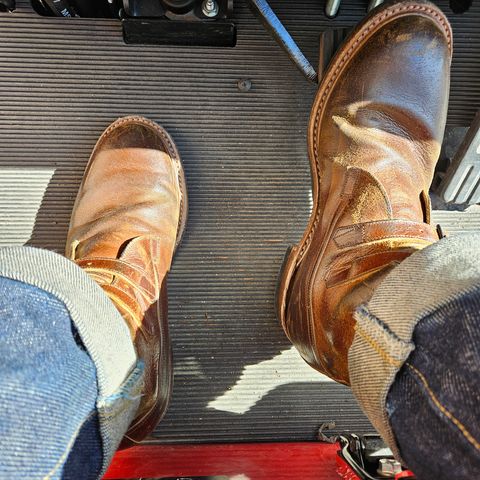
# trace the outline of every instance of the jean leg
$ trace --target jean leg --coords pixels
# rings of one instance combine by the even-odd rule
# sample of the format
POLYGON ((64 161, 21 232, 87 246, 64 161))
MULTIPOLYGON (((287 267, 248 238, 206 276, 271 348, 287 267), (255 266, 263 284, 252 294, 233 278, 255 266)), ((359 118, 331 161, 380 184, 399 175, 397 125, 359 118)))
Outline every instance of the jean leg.
POLYGON ((94 412, 83 424, 68 456, 63 467, 62 480, 77 480, 81 479, 90 480, 96 480, 101 477, 100 473, 102 469, 103 461, 103 450, 98 413, 94 412))
POLYGON ((96 478, 105 472, 113 455, 137 410, 143 385, 143 366, 137 359, 132 339, 126 323, 102 289, 76 264, 55 253, 28 247, 0 247, 0 278, 5 286, 0 309, 0 317, 15 319, 5 323, 5 334, 0 326, 1 343, 6 352, 0 352, 0 374, 3 378, 0 388, 5 394, 0 403, 5 422, 0 418, 1 426, 7 430, 1 438, 7 445, 21 427, 34 447, 36 437, 36 464, 32 464, 32 448, 21 441, 11 442, 18 447, 16 452, 5 448, 0 454, 0 469, 4 464, 14 472, 32 466, 31 475, 15 474, 4 476, 0 470, 0 478, 54 478, 61 473, 64 478, 96 478), (35 416, 31 422, 20 420, 30 412, 35 416), (43 473, 47 465, 54 470, 43 473), (16 413, 17 403, 21 406, 16 413), (19 415, 22 408, 26 411, 19 415))
POLYGON ((480 289, 476 288, 453 299, 419 321, 412 336, 415 348, 401 368, 388 394, 386 406, 390 424, 395 435, 402 457, 420 480, 434 479, 439 480, 470 480, 480 476, 480 289))
POLYGON ((349 353, 349 369, 352 389, 362 408, 397 457, 413 469, 404 456, 404 450, 417 467, 421 461, 424 468, 417 473, 425 479, 436 478, 457 478, 457 466, 462 462, 462 458, 454 458, 459 451, 469 455, 469 461, 464 464, 473 479, 478 459, 478 401, 480 397, 479 356, 477 331, 480 321, 480 313, 474 292, 480 290, 480 233, 471 233, 446 238, 410 256, 390 272, 376 290, 368 304, 358 308, 355 314, 356 332, 349 353), (413 457, 412 448, 424 454, 424 458, 413 457), (443 477, 437 476, 440 464, 444 466, 443 477), (422 450, 421 442, 428 445, 428 452, 422 450), (443 360, 435 366, 436 359, 443 360), (472 398, 477 402, 474 408, 472 398))
MULTIPOLYGON (((17 479, 62 479, 63 468, 80 431, 96 414, 96 401, 98 393, 95 367, 73 327, 70 316, 64 304, 52 295, 33 286, 0 276, 0 468, 1 478, 17 479)), ((93 456, 86 462, 84 471, 79 471, 77 478, 97 478, 102 468, 102 452, 100 443, 100 450, 93 451, 93 456)))

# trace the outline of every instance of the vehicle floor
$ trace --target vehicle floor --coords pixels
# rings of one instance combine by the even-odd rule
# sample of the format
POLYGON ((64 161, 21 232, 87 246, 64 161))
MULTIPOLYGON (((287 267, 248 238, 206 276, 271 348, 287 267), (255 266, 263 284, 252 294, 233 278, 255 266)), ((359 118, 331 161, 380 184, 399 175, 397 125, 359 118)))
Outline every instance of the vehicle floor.
MULTIPOLYGON (((275 317, 274 298, 277 276, 287 247, 300 239, 309 216, 311 194, 305 132, 315 87, 306 81, 241 0, 236 1, 235 19, 238 23, 238 47, 230 49, 124 45, 119 21, 42 18, 33 13, 27 0, 19 0, 17 12, 0 16, 0 245, 26 244, 63 253, 70 213, 87 160, 98 136, 117 117, 134 114, 144 115, 166 127, 176 141, 184 163, 189 191, 189 218, 185 237, 174 261, 169 284, 170 321, 175 360, 175 389, 170 409, 150 441, 168 443, 314 440, 321 424, 335 421, 334 431, 372 432, 371 426, 347 388, 334 383, 306 366, 291 346, 275 317), (250 79, 251 90, 241 92, 236 82, 250 79)), ((467 127, 480 105, 480 4, 475 1, 468 14, 452 15, 445 0, 437 3, 450 15, 456 37, 449 119, 450 127, 467 127)), ((323 15, 323 0, 270 1, 271 5, 315 66, 319 33, 324 27, 352 25, 363 16, 367 1, 343 0, 340 16, 332 22, 323 15)), ((479 229, 480 212, 474 207, 464 211, 436 211, 433 218, 452 234, 479 229)))

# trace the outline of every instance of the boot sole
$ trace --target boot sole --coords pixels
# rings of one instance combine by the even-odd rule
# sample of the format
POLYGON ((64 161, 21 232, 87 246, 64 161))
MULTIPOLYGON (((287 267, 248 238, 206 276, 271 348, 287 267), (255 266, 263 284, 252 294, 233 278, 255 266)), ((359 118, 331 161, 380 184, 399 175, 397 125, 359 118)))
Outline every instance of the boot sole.
MULTIPOLYGON (((139 444, 162 420, 168 409, 173 389, 173 355, 169 333, 168 316, 166 311, 165 314, 157 316, 160 320, 161 344, 158 364, 159 380, 159 390, 167 393, 157 397, 157 401, 150 410, 130 426, 121 443, 120 450, 139 444)), ((156 130, 163 140, 177 171, 180 194, 180 211, 174 255, 183 238, 188 216, 188 196, 185 175, 179 152, 172 138, 164 128, 154 122, 139 116, 122 117, 111 125, 114 129, 119 123, 132 122, 145 124, 156 130)), ((161 290, 160 298, 166 294, 166 281, 161 290)))
MULTIPOLYGON (((158 375, 159 377, 158 390, 165 393, 162 395, 157 395, 157 400, 150 410, 144 414, 141 418, 136 419, 134 424, 130 425, 120 444, 119 449, 125 449, 143 443, 144 439, 150 434, 161 421, 165 415, 168 409, 173 390, 173 356, 169 333, 168 316, 167 311, 162 315, 158 314, 160 321, 161 342, 159 359, 158 364, 158 375)), ((161 290, 161 296, 166 294, 166 281, 161 290)))
POLYGON ((401 17, 415 14, 426 17, 435 22, 447 37, 451 55, 452 51, 452 33, 449 25, 443 13, 435 6, 428 2, 421 2, 405 1, 400 3, 384 4, 378 7, 363 19, 341 46, 330 63, 320 85, 312 107, 308 130, 308 152, 311 170, 313 205, 309 223, 300 242, 288 248, 277 285, 276 304, 277 315, 282 326, 288 335, 285 323, 285 313, 287 306, 289 289, 296 270, 310 246, 313 235, 321 216, 319 208, 319 170, 320 164, 315 145, 321 117, 323 113, 324 106, 335 83, 345 68, 351 56, 362 47, 369 38, 388 23, 401 17))

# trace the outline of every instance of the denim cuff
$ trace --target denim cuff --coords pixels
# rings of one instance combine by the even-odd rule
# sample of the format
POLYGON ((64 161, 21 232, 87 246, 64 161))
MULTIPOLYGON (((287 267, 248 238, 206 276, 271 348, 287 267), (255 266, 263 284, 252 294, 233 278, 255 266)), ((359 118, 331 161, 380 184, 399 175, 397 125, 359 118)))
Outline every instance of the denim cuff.
POLYGON ((29 247, 20 246, 0 248, 0 276, 27 283, 48 292, 58 298, 66 307, 85 347, 96 368, 98 392, 97 406, 103 447, 103 473, 108 466, 138 408, 143 384, 143 366, 138 361, 128 327, 120 314, 100 287, 74 263, 62 256, 53 252, 29 247))
POLYGON ((398 372, 415 347, 412 341, 414 330, 418 322, 447 303, 464 295, 480 285, 480 233, 469 233, 443 239, 413 254, 392 270, 378 287, 368 304, 360 306, 355 313, 356 327, 354 339, 349 351, 349 371, 352 390, 367 416, 397 457, 401 461, 400 452, 386 411, 386 398, 398 372))

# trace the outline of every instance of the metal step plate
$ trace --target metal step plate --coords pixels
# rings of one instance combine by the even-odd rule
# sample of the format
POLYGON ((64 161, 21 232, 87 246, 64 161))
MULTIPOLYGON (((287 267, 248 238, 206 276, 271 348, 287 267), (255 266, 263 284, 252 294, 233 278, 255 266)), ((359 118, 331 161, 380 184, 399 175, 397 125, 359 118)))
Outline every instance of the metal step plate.
POLYGON ((466 134, 453 159, 451 164, 448 169, 440 187, 441 194, 445 202, 451 202, 457 204, 476 204, 480 203, 480 110, 479 110, 466 134))
MULTIPOLYGON (((142 114, 165 126, 177 142, 185 167, 189 191, 190 213, 185 239, 176 257, 170 280, 170 313, 175 359, 175 385, 172 406, 154 434, 154 441, 183 443, 190 442, 313 440, 321 423, 335 420, 338 431, 349 429, 361 433, 373 431, 348 389, 326 379, 305 365, 291 347, 274 316, 274 294, 277 276, 286 248, 299 240, 308 221, 310 205, 310 176, 306 150, 306 125, 316 87, 307 82, 242 1, 236 2, 235 18, 238 23, 238 47, 225 49, 124 45, 119 22, 102 20, 40 18, 31 12, 27 0, 21 0, 16 13, 0 15, 0 241, 1 245, 25 243, 62 252, 73 202, 90 152, 103 129, 120 115, 142 114)), ((480 103, 480 29, 480 2, 475 2, 468 14, 451 16, 456 38, 449 123, 468 127, 480 103)), ((364 15, 367 1, 343 1, 339 17, 332 21, 323 16, 324 2, 319 0, 271 1, 271 6, 313 64, 317 61, 319 33, 322 28, 350 26, 364 15)), ((438 213, 446 230, 456 232, 480 227, 479 213, 438 213)), ((448 13, 448 1, 439 2, 448 13)))

